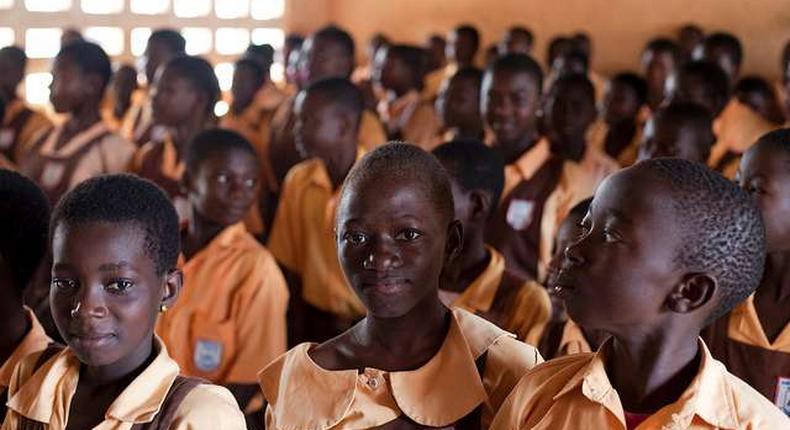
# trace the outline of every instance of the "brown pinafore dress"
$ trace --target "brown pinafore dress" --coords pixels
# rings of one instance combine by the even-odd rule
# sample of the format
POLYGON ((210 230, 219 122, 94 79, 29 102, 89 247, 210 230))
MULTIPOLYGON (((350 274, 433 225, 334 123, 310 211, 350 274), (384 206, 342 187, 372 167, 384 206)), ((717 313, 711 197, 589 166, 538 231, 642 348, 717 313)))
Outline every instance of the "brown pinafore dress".
POLYGON ((538 263, 540 254, 541 222, 545 203, 557 186, 560 180, 564 164, 563 160, 552 156, 541 166, 531 178, 518 184, 502 202, 489 223, 486 236, 488 243, 504 255, 508 269, 512 271, 519 276, 529 279, 538 279, 538 263))
MULTIPOLYGON (((189 393, 196 387, 201 384, 206 383, 206 381, 196 378, 177 376, 170 388, 158 413, 151 422, 132 425, 132 430, 168 430, 171 426, 180 405, 189 393)), ((34 365, 34 372, 51 358, 64 349, 62 345, 52 344, 43 352, 34 365)), ((25 417, 20 417, 19 425, 19 430, 45 430, 45 423, 32 420, 25 417)))
POLYGON ((17 152, 19 148, 19 136, 28 120, 33 116, 34 112, 25 106, 6 126, 0 128, 0 153, 12 162, 18 162, 17 157, 17 152))
MULTIPOLYGON (((111 132, 105 124, 100 122, 74 137, 60 149, 55 148, 62 130, 58 128, 39 137, 32 147, 31 152, 20 164, 20 170, 37 183, 53 205, 70 189, 72 179, 84 156, 97 146, 111 132), (72 146, 77 148, 74 150, 68 150, 72 146)), ((106 161, 102 162, 106 165, 106 161)))

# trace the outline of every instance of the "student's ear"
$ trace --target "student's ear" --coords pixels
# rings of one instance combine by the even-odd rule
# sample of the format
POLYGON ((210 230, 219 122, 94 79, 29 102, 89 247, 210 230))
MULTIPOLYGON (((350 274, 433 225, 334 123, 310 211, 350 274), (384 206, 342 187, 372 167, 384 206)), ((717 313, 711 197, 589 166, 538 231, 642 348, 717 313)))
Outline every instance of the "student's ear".
POLYGON ((450 224, 448 228, 447 243, 446 241, 445 255, 446 263, 449 263, 457 259, 461 252, 463 245, 463 228, 461 222, 458 220, 453 220, 450 224))
POLYGON ((717 280, 713 277, 707 274, 694 273, 685 275, 680 283, 670 292, 666 303, 668 308, 674 312, 679 313, 690 313, 708 304, 713 298, 718 287, 717 280))
POLYGON ((179 295, 183 285, 183 272, 179 269, 170 269, 165 276, 165 284, 161 301, 161 305, 163 305, 167 308, 171 308, 175 304, 176 300, 179 295))
POLYGON ((102 77, 95 73, 93 74, 89 74, 85 76, 84 84, 84 88, 90 91, 90 95, 97 95, 99 99, 103 96, 105 88, 103 90, 103 81, 102 77))
POLYGON ((492 206, 492 200, 490 194, 479 190, 474 190, 469 193, 469 219, 478 222, 485 222, 490 214, 492 206))

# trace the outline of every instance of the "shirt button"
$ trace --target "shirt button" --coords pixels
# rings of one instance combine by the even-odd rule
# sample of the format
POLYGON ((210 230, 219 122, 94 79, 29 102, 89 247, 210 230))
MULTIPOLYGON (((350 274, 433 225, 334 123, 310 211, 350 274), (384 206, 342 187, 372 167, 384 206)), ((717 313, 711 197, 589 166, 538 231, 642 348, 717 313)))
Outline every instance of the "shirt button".
POLYGON ((373 390, 377 389, 380 384, 378 378, 376 377, 372 377, 368 379, 367 384, 372 390, 373 390))

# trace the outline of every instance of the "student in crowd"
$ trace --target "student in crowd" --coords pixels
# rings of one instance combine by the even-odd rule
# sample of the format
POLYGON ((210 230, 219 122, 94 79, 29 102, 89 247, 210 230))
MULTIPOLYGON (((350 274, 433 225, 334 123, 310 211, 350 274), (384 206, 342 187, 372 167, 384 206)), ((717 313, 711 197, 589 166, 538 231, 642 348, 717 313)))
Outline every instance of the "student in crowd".
POLYGON ((609 177, 598 190, 583 223, 584 234, 566 249, 562 268, 553 287, 564 301, 570 317, 585 328, 602 330, 613 334, 595 353, 569 355, 537 367, 524 376, 496 416, 492 429, 550 428, 556 429, 584 427, 600 429, 679 428, 739 428, 774 429, 790 427, 790 421, 779 409, 714 359, 698 334, 708 323, 730 310, 754 291, 760 280, 765 259, 764 225, 753 199, 733 183, 699 163, 676 159, 659 159, 643 162, 609 177))
POLYGON ((466 66, 475 66, 477 53, 480 47, 480 35, 479 30, 470 24, 463 24, 456 27, 448 33, 446 55, 448 63, 446 70, 446 76, 450 76, 456 72, 459 68, 466 66))
POLYGON ((509 28, 505 33, 498 47, 500 55, 513 54, 521 54, 530 55, 532 51, 534 42, 534 36, 531 30, 523 26, 516 25, 509 28))
POLYGON ((705 34, 702 28, 695 24, 690 23, 685 25, 684 25, 678 29, 677 38, 677 42, 680 48, 680 52, 683 62, 691 61, 694 52, 705 41, 705 34))
POLYGON ((0 307, 0 325, 3 329, 0 333, 0 420, 5 417, 8 397, 8 390, 15 367, 25 356, 45 350, 51 341, 44 329, 31 309, 23 305, 23 296, 25 291, 31 284, 39 267, 45 262, 50 211, 50 206, 46 197, 34 183, 18 173, 0 169, 0 307))
POLYGON ((37 135, 23 159, 19 160, 20 171, 37 182, 53 205, 67 191, 86 179, 104 174, 124 172, 136 149, 133 144, 111 131, 110 126, 101 118, 100 105, 112 73, 110 59, 98 45, 88 42, 74 42, 63 47, 55 58, 52 71, 53 79, 51 86, 50 99, 56 112, 68 115, 64 123, 37 135))
POLYGON ((108 114, 105 114, 105 120, 109 123, 113 124, 114 129, 119 130, 122 122, 130 108, 133 101, 133 95, 138 90, 137 71, 134 67, 128 64, 121 64, 114 72, 108 88, 109 110, 108 114))
POLYGON ((452 77, 444 81, 435 104, 436 112, 442 124, 440 136, 441 141, 445 142, 459 138, 485 139, 485 135, 483 121, 480 109, 480 94, 483 72, 477 68, 467 67, 458 70, 452 77))
POLYGON ((428 100, 435 101, 440 91, 440 88, 446 78, 445 69, 447 65, 446 48, 447 43, 444 37, 438 34, 432 34, 427 40, 424 46, 428 57, 424 82, 423 97, 428 100))
POLYGON ((717 32, 706 36, 702 43, 696 47, 693 53, 693 59, 700 61, 708 61, 717 64, 727 75, 731 86, 734 86, 739 79, 743 56, 743 51, 741 43, 738 38, 729 33, 721 32, 717 32))
POLYGON ((769 133, 760 138, 742 157, 738 183, 741 187, 755 197, 762 211, 765 227, 767 254, 764 273, 757 290, 727 315, 716 322, 708 329, 705 338, 710 346, 712 355, 722 361, 730 371, 748 383, 790 416, 790 310, 790 261, 788 257, 790 234, 790 172, 787 167, 790 162, 790 129, 781 129, 769 133))
POLYGON ((163 131, 161 126, 157 126, 153 113, 153 94, 156 75, 160 67, 164 65, 174 58, 186 54, 185 50, 186 42, 178 31, 171 29, 157 29, 149 37, 143 57, 143 69, 146 79, 147 87, 139 89, 133 96, 132 104, 121 126, 120 134, 140 147, 152 139, 160 137, 163 131))
POLYGON ((750 108, 757 113, 764 119, 778 126, 783 125, 786 121, 783 107, 774 87, 767 80, 755 75, 744 77, 737 82, 733 91, 733 98, 742 104, 750 108))
POLYGON ((715 142, 715 136, 713 132, 713 118, 710 112, 699 104, 674 102, 667 105, 655 112, 645 125, 639 155, 640 160, 662 157, 671 157, 680 158, 705 164, 709 158, 712 146, 715 142))
POLYGON ((172 59, 163 66, 157 78, 153 102, 154 121, 169 128, 162 136, 153 139, 141 147, 135 154, 131 164, 131 171, 154 182, 165 190, 171 197, 182 220, 188 220, 190 213, 190 207, 180 183, 185 169, 184 158, 188 150, 188 143, 199 133, 215 125, 214 106, 220 96, 220 88, 212 66, 205 60, 199 57, 181 56, 172 59))
POLYGON ((477 139, 457 139, 439 146, 433 152, 449 175, 455 206, 455 218, 460 221, 464 234, 464 242, 453 270, 448 270, 439 289, 439 297, 446 306, 464 309, 488 320, 505 330, 513 333, 521 340, 532 345, 537 344, 551 311, 549 298, 544 287, 534 281, 521 278, 506 269, 503 255, 485 243, 485 229, 498 204, 504 184, 504 164, 498 153, 477 139))
POLYGON ((423 97, 425 53, 421 48, 409 45, 393 45, 379 51, 376 63, 375 83, 385 92, 378 106, 379 116, 384 124, 389 140, 402 140, 417 145, 426 150, 433 149, 441 124, 432 103, 423 97))
POLYGON ((292 55, 298 55, 304 42, 304 36, 297 33, 289 33, 285 38, 285 39, 281 53, 281 60, 284 71, 284 84, 281 89, 288 95, 294 94, 297 90, 297 86, 294 79, 297 73, 296 68, 291 68, 290 60, 292 55))
POLYGON ((182 274, 175 266, 179 250, 178 218, 167 196, 150 182, 129 175, 109 175, 83 182, 61 200, 54 212, 50 229, 53 261, 51 303, 54 319, 68 347, 50 347, 21 361, 14 372, 9 389, 8 413, 1 429, 131 428, 136 425, 156 429, 244 429, 244 419, 233 397, 226 389, 179 375, 179 367, 170 357, 165 346, 154 334, 154 325, 159 314, 173 305, 181 288, 182 274))
POLYGON ((463 239, 460 223, 454 219, 454 206, 450 183, 437 160, 414 145, 393 142, 375 150, 363 158, 345 180, 339 200, 336 222, 336 243, 339 259, 349 283, 365 304, 367 317, 339 336, 322 344, 301 343, 260 373, 261 388, 268 403, 266 422, 269 429, 310 429, 370 428, 384 425, 394 428, 452 427, 457 428, 486 428, 517 378, 541 360, 537 350, 512 338, 509 334, 483 319, 463 310, 450 310, 443 305, 438 294, 442 273, 458 255, 463 239))
POLYGON ((665 99, 665 92, 666 82, 680 64, 681 55, 680 49, 676 43, 669 39, 665 38, 657 38, 652 40, 648 43, 643 51, 641 58, 642 73, 647 83, 648 94, 647 95, 647 105, 653 111, 658 109, 665 99))
POLYGON ((633 73, 626 72, 615 75, 610 81, 607 86, 601 109, 601 118, 595 122, 588 133, 588 138, 591 144, 618 162, 620 166, 627 167, 634 163, 637 159, 642 130, 642 121, 645 116, 645 109, 647 97, 647 85, 644 79, 633 73))
POLYGON ((26 153, 34 136, 48 129, 53 125, 45 115, 27 106, 18 93, 20 84, 24 78, 27 62, 27 57, 23 49, 13 46, 8 46, 0 49, 0 97, 3 101, 5 106, 5 113, 0 119, 0 155, 13 164, 18 162, 26 153))

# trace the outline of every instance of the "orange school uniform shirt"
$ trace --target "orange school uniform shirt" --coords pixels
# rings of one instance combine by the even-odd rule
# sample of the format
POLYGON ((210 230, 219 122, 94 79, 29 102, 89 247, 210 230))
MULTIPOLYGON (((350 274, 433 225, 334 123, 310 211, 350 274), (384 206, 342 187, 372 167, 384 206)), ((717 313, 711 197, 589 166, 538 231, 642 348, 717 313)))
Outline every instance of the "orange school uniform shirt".
MULTIPOLYGON (((46 333, 31 309, 25 307, 27 318, 31 325, 31 328, 14 350, 5 362, 0 365, 0 397, 6 399, 7 390, 11 383, 13 372, 16 366, 22 359, 31 354, 42 351, 49 345, 52 341, 46 333)), ((5 407, 5 401, 0 407, 0 417, 4 415, 5 407)))
POLYGON ((62 195, 83 181, 100 175, 120 173, 125 171, 136 149, 134 145, 111 131, 108 125, 102 121, 98 121, 86 130, 78 134, 64 144, 58 146, 58 142, 64 127, 60 125, 36 137, 27 155, 19 163, 20 170, 37 183, 54 204, 62 195))
POLYGON ((256 384, 258 371, 286 351, 286 315, 288 292, 284 278, 271 254, 248 233, 241 222, 226 228, 204 248, 183 264, 184 286, 174 307, 161 315, 157 327, 158 333, 185 375, 204 378, 219 384, 256 384))
POLYGON ((21 99, 15 98, 7 104, 5 114, 0 129, 0 156, 4 156, 8 160, 12 162, 16 162, 24 157, 29 148, 31 141, 35 136, 52 127, 52 122, 42 113, 32 109, 25 104, 21 99))
POLYGON ((491 257, 487 267, 449 306, 460 308, 489 320, 503 329, 515 334, 518 339, 532 345, 537 345, 551 314, 551 303, 546 289, 534 281, 527 281, 506 272, 504 256, 491 247, 487 247, 491 257))
MULTIPOLYGON (((626 429, 625 413, 618 393, 611 385, 605 369, 605 358, 610 342, 606 342, 597 353, 575 354, 547 362, 529 372, 524 376, 500 410, 491 427, 496 430, 511 429, 559 430, 566 429, 626 429)), ((724 365, 713 358, 704 343, 700 340, 701 366, 696 376, 679 399, 647 417, 635 430, 726 429, 790 429, 790 420, 771 403, 738 378, 728 372, 724 365)))
POLYGON ((283 185, 279 204, 269 239, 268 247, 279 262, 302 278, 302 297, 306 302, 323 311, 331 313, 345 319, 353 319, 364 315, 366 311, 361 301, 348 285, 339 264, 334 233, 336 209, 339 197, 339 190, 334 190, 322 161, 318 159, 312 159, 301 163, 291 169, 283 185))
MULTIPOLYGON (((67 348, 42 364, 38 369, 34 369, 40 354, 33 354, 22 361, 14 373, 9 391, 8 413, 1 430, 26 429, 24 421, 33 421, 44 430, 65 430, 69 420, 70 406, 78 385, 81 363, 70 349, 67 348)), ((171 387, 179 373, 178 365, 171 359, 161 341, 155 339, 155 358, 121 393, 108 408, 104 420, 93 430, 130 430, 136 424, 150 423, 159 412, 171 387)), ((190 391, 177 408, 170 430, 238 430, 246 429, 244 417, 230 392, 225 388, 208 384, 200 384, 190 391)))
POLYGON ((746 105, 733 98, 713 123, 713 130, 717 140, 712 149, 708 164, 713 169, 720 172, 729 179, 734 179, 739 168, 740 156, 764 134, 781 126, 774 124, 765 119, 746 105))
POLYGON ((413 90, 394 100, 383 99, 379 104, 378 109, 379 115, 386 127, 389 138, 393 140, 401 140, 418 146, 427 151, 431 151, 436 145, 436 138, 441 128, 441 122, 431 102, 424 99, 418 90, 413 90))
POLYGON ((456 308, 453 312, 448 334, 436 355, 420 368, 410 371, 389 372, 371 368, 333 371, 322 368, 310 358, 308 353, 316 344, 305 343, 297 346, 262 371, 259 376, 262 390, 267 401, 266 419, 267 429, 310 430, 364 429, 383 425, 398 418, 410 420, 422 426, 445 427, 462 421, 471 428, 486 428, 515 383, 526 371, 542 361, 537 349, 516 340, 508 333, 481 318, 456 308))

